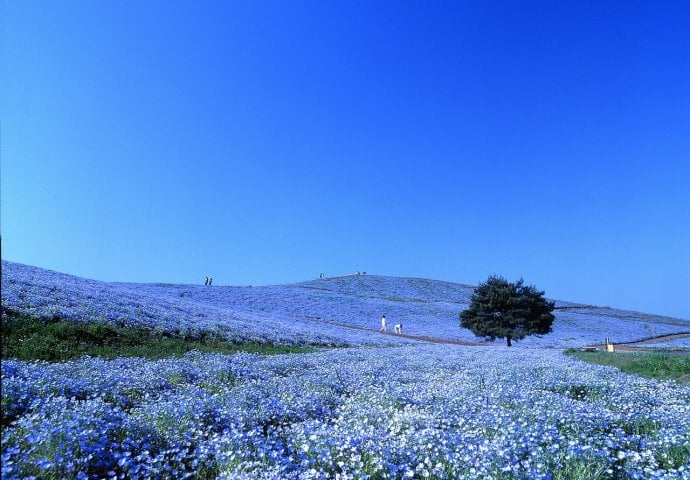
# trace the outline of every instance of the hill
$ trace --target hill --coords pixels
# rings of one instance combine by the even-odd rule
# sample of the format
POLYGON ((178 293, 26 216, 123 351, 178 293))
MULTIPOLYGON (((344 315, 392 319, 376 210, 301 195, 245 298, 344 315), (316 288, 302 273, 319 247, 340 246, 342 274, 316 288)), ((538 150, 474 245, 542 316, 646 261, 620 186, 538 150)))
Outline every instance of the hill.
MULTIPOLYGON (((410 338, 376 333, 381 315, 385 313, 391 325, 402 322, 405 334, 459 341, 478 341, 472 333, 459 327, 458 313, 468 306, 472 286, 428 279, 359 275, 314 280, 294 284, 253 287, 119 283, 101 282, 7 261, 2 261, 2 308, 40 318, 64 318, 79 322, 102 321, 119 325, 143 326, 162 330, 180 336, 192 337, 208 332, 219 334, 235 342, 251 341, 305 345, 394 345, 413 342, 410 338)), ((690 321, 636 312, 557 301, 553 333, 540 338, 530 337, 517 343, 517 347, 567 347, 600 342, 607 336, 615 342, 626 342, 648 337, 690 330, 690 321)))

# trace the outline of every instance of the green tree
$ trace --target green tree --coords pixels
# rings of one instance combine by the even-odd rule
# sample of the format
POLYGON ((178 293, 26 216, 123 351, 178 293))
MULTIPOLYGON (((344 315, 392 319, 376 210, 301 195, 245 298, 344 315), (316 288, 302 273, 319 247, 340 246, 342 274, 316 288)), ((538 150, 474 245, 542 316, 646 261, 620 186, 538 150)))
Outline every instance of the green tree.
POLYGON ((476 335, 493 341, 497 338, 505 338, 509 347, 512 345, 512 340, 519 340, 528 335, 549 333, 555 317, 551 313, 554 309, 554 302, 547 301, 544 297, 544 292, 538 290, 533 286, 525 286, 522 278, 514 283, 508 282, 505 278, 493 275, 489 277, 487 281, 479 285, 472 294, 469 308, 460 313, 460 323, 463 328, 467 328, 476 335))

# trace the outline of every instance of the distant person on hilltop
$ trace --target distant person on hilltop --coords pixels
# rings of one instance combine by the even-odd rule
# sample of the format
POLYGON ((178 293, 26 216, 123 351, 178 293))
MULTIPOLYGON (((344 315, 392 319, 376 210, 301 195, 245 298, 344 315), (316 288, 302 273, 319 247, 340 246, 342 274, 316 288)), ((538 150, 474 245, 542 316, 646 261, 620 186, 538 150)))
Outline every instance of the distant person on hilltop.
POLYGON ((400 334, 402 334, 402 323, 399 323, 395 325, 394 329, 395 333, 400 334))
POLYGON ((380 331, 387 331, 387 327, 385 315, 383 315, 381 321, 381 326, 380 331))
POLYGON ((208 284, 209 286, 212 285, 213 278, 211 277, 209 277, 209 281, 208 284))
POLYGON ((209 285, 209 278, 207 275, 205 278, 205 285, 209 285))

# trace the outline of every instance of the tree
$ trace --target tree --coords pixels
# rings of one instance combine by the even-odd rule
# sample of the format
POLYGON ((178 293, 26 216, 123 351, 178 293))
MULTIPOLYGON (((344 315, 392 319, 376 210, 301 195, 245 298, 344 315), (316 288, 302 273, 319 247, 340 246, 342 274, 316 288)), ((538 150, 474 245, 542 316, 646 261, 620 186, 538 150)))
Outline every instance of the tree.
POLYGON ((534 286, 525 286, 522 278, 514 283, 508 282, 505 278, 493 275, 486 282, 479 285, 472 294, 469 308, 460 313, 460 323, 463 328, 467 328, 476 335, 493 341, 497 338, 506 338, 507 346, 512 346, 512 340, 519 340, 528 335, 549 333, 555 317, 551 313, 555 308, 554 302, 549 302, 543 296, 545 292, 537 290, 534 286))

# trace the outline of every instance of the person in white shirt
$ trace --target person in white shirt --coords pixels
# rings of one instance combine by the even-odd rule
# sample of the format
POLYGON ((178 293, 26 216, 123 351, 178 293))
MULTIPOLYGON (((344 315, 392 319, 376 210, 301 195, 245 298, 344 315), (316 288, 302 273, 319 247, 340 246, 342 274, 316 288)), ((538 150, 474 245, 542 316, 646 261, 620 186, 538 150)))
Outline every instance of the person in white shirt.
POLYGON ((387 328, 385 315, 383 315, 381 321, 381 326, 380 331, 387 331, 387 328))

